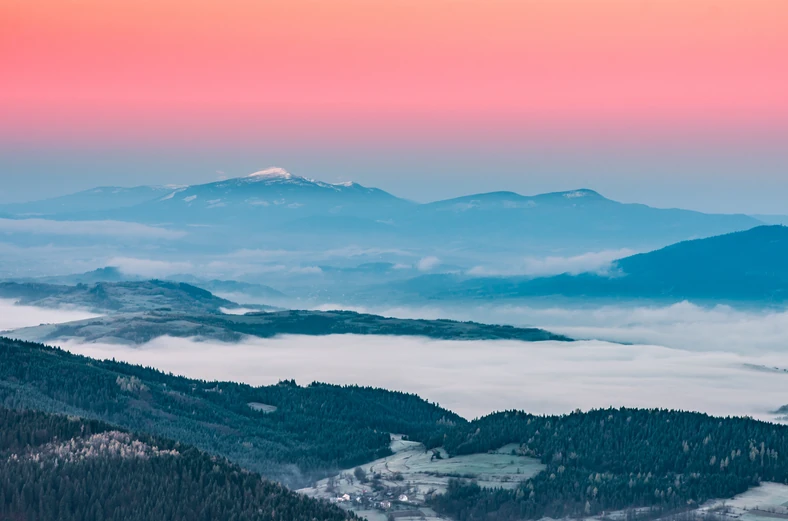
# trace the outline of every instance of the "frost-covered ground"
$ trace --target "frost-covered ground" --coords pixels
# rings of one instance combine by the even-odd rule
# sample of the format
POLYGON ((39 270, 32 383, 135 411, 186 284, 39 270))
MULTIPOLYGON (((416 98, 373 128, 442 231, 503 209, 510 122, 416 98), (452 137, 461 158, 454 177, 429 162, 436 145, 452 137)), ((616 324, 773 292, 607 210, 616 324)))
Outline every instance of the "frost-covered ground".
POLYGON ((788 485, 768 482, 764 482, 758 487, 752 488, 746 492, 727 500, 717 500, 711 501, 701 507, 700 512, 712 512, 733 519, 739 519, 743 521, 774 521, 778 519, 788 519, 788 485))
POLYGON ((494 488, 515 488, 520 481, 530 478, 543 470, 544 466, 536 459, 518 454, 516 445, 503 447, 494 453, 466 455, 449 458, 443 450, 427 451, 422 444, 403 440, 398 436, 393 436, 391 448, 394 454, 359 467, 366 477, 362 482, 355 474, 355 469, 348 469, 333 477, 319 481, 316 486, 298 491, 309 496, 336 502, 349 506, 369 519, 386 518, 382 511, 395 510, 418 510, 428 519, 435 518, 434 513, 422 506, 428 494, 445 492, 450 478, 463 477, 476 480, 480 486, 494 488), (341 500, 347 494, 350 499, 346 501, 341 500), (378 482, 373 484, 374 478, 378 478, 378 482))

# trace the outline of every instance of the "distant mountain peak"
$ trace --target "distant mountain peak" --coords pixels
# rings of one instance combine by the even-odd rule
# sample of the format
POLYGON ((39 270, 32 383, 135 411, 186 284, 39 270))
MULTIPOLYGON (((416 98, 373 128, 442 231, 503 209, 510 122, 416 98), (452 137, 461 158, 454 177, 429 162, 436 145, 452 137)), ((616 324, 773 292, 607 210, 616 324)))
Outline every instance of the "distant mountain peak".
POLYGON ((593 190, 587 189, 579 189, 560 193, 565 198, 570 199, 574 199, 588 197, 602 197, 599 193, 593 190))
POLYGON ((290 180, 295 176, 283 168, 273 166, 251 174, 247 175, 246 178, 255 180, 278 179, 290 180))
POLYGON ((239 180, 246 182, 264 182, 268 184, 288 183, 289 184, 312 185, 324 188, 332 188, 335 190, 338 188, 349 188, 359 186, 355 183, 350 181, 337 183, 329 183, 293 174, 281 167, 273 166, 248 175, 239 180))

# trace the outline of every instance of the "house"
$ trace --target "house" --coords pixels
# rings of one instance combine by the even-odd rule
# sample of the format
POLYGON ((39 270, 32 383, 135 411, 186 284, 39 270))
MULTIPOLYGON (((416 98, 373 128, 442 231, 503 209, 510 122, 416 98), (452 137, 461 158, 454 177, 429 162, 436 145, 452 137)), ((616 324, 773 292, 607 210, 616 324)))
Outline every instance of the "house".
POLYGON ((403 502, 408 502, 409 500, 408 496, 403 494, 398 497, 398 501, 403 502))

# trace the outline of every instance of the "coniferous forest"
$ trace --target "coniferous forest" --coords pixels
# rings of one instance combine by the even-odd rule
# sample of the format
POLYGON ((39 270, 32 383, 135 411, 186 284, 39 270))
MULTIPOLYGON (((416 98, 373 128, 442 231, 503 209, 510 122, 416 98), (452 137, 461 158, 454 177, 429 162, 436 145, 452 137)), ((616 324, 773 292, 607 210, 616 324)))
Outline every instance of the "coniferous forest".
POLYGON ((705 414, 666 410, 608 409, 558 416, 536 416, 514 411, 497 413, 454 429, 445 436, 445 447, 453 455, 488 451, 512 443, 520 444, 520 452, 540 458, 548 468, 513 491, 481 489, 472 483, 455 481, 446 495, 435 497, 435 508, 463 521, 489 519, 503 520, 529 518, 593 515, 606 511, 648 506, 671 510, 693 506, 713 498, 728 498, 764 481, 788 483, 788 427, 744 418, 715 418, 705 414))
POLYGON ((788 483, 788 427, 744 418, 720 418, 679 411, 631 409, 596 410, 559 416, 539 416, 513 411, 498 413, 470 422, 417 396, 377 389, 314 383, 304 387, 290 380, 259 388, 235 383, 194 380, 114 361, 98 361, 37 344, 0 339, 0 404, 4 408, 1 442, 4 516, 43 520, 61 509, 74 519, 113 519, 97 510, 108 506, 118 519, 265 519, 269 512, 307 512, 283 519, 330 519, 340 511, 319 512, 315 502, 299 503, 280 486, 261 481, 254 472, 294 488, 389 454, 390 433, 402 434, 431 448, 443 446, 450 456, 487 452, 515 443, 517 453, 540 459, 547 469, 512 490, 484 490, 469 479, 453 481, 445 495, 432 495, 431 506, 441 513, 462 521, 523 519, 589 515, 635 507, 652 507, 666 512, 690 508, 712 498, 728 498, 764 481, 788 483), (85 493, 88 482, 101 476, 101 497, 85 493), (128 494, 146 499, 131 505, 128 494), (17 410, 29 410, 66 415, 53 416, 17 410))
POLYGON ((0 408, 0 519, 34 521, 127 521, 170 520, 174 521, 245 520, 315 520, 338 521, 355 517, 338 508, 300 495, 217 457, 211 457, 189 446, 153 437, 132 435, 103 423, 34 412, 21 412, 0 408))

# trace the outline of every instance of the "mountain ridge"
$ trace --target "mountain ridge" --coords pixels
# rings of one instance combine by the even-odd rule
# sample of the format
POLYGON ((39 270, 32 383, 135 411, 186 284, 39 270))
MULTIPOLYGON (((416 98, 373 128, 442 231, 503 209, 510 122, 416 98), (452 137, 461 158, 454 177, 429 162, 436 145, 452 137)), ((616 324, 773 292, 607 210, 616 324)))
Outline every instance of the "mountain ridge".
MULTIPOLYGON (((788 227, 777 225, 765 225, 746 230, 700 239, 683 241, 650 252, 637 254, 620 259, 613 263, 609 274, 585 273, 576 275, 564 274, 548 277, 482 277, 461 280, 457 277, 431 278, 433 286, 426 295, 430 298, 521 298, 550 296, 620 298, 751 300, 770 302, 788 302, 788 266, 783 262, 788 255, 788 227)), ((427 282, 405 282, 397 285, 407 291, 428 286, 427 282)))

